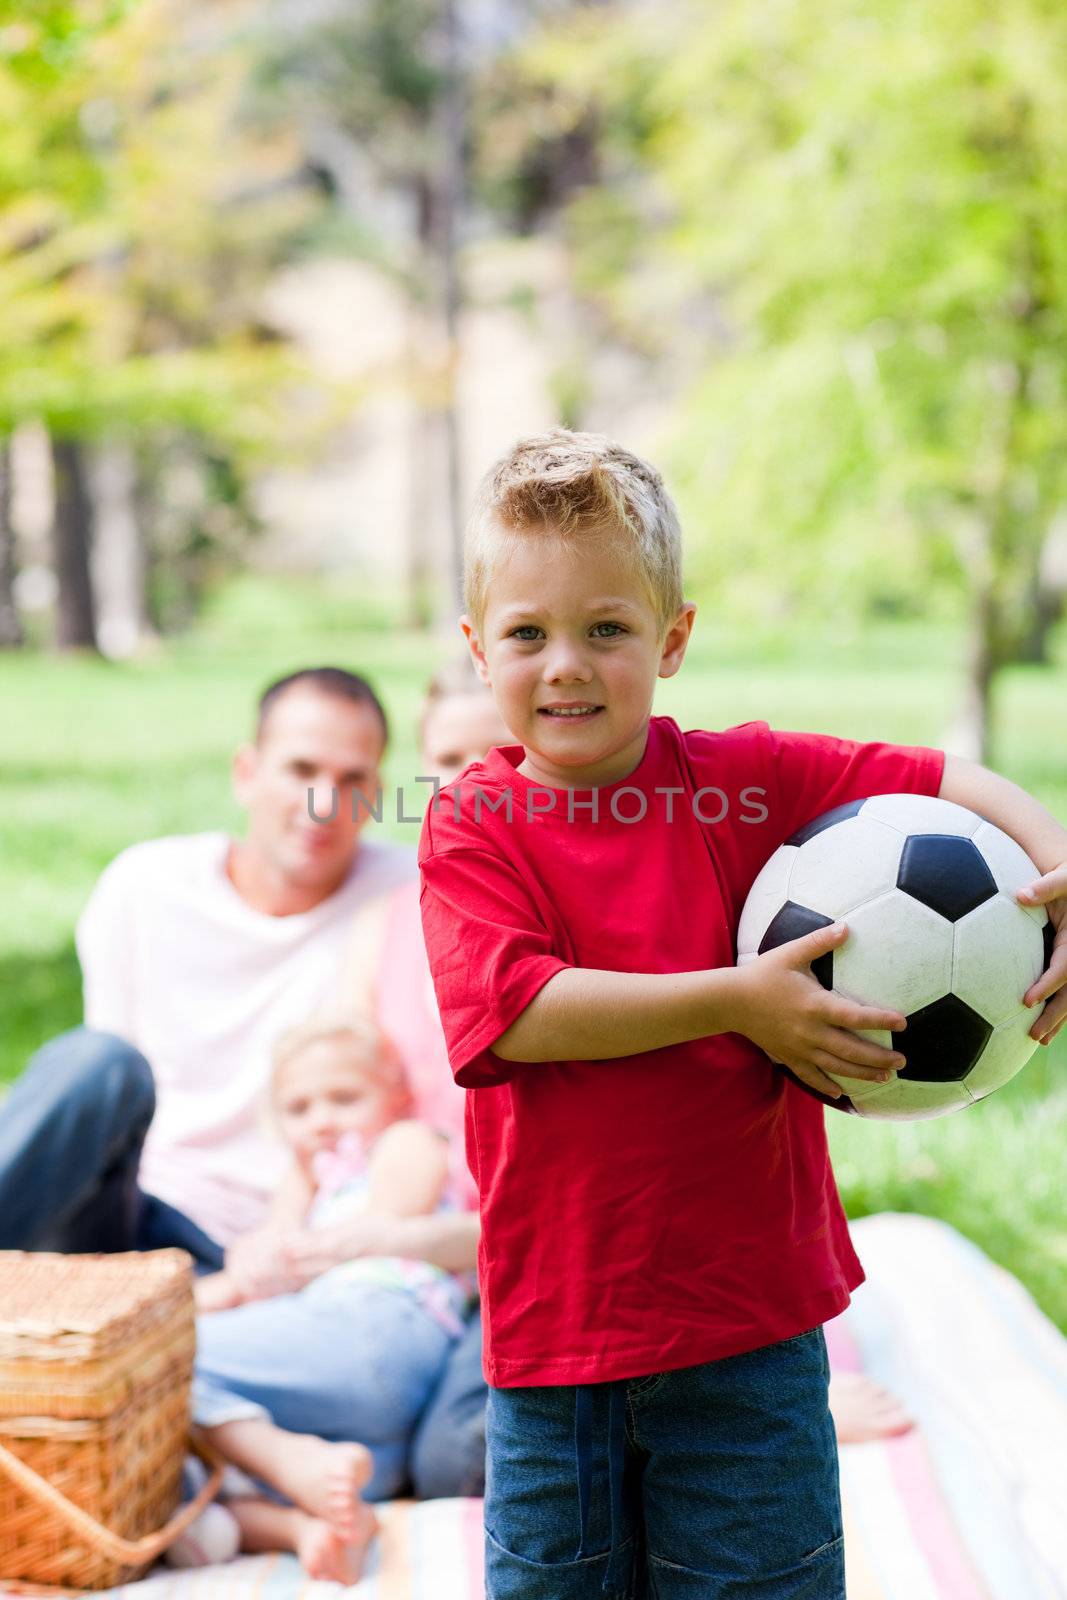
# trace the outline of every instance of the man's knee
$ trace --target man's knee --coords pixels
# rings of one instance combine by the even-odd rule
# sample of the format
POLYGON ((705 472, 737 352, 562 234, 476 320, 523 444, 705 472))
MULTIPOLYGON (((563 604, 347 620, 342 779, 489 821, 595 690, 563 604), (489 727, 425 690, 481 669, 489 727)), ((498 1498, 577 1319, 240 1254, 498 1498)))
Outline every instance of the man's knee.
POLYGON ((13 1087, 5 1109, 13 1113, 24 1098, 40 1112, 50 1103, 60 1107, 69 1115, 73 1108, 84 1105, 112 1112, 130 1125, 147 1129, 155 1110, 155 1084, 149 1063, 140 1051, 119 1036, 99 1030, 78 1027, 49 1041, 36 1052, 13 1087))
POLYGON ((50 1041, 36 1053, 0 1108, 0 1244, 4 1248, 71 1251, 133 1249, 138 1199, 136 1180, 138 1158, 155 1109, 155 1091, 150 1068, 143 1055, 120 1037, 91 1030, 77 1029, 50 1041))
POLYGON ((420 1499, 431 1499, 483 1495, 485 1482, 485 1427, 483 1406, 476 1413, 452 1417, 443 1411, 430 1414, 419 1431, 412 1449, 409 1468, 415 1495, 420 1499))

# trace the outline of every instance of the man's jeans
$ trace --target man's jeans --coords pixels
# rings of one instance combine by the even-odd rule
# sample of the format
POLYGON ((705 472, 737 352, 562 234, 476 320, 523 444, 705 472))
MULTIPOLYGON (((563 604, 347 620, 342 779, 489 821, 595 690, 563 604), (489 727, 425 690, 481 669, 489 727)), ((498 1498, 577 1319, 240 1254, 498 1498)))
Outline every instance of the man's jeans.
POLYGON ((785 1341, 700 1366, 610 1383, 581 1386, 490 1389, 487 1419, 486 1574, 488 1600, 648 1600, 845 1600, 843 1545, 835 1434, 827 1403, 829 1369, 821 1327, 785 1341))
POLYGON ((80 1028, 52 1040, 36 1053, 0 1107, 0 1248, 76 1253, 142 1250, 176 1246, 189 1250, 200 1270, 217 1270, 223 1263, 223 1249, 181 1212, 138 1188, 137 1173, 142 1145, 156 1107, 152 1072, 143 1055, 117 1036, 80 1028))
MULTIPOLYGON (((223 1265, 223 1248, 181 1212, 138 1188, 137 1175, 142 1145, 156 1107, 151 1067, 141 1053, 117 1036, 80 1028, 52 1040, 35 1054, 0 1106, 0 1249, 53 1250, 66 1253, 109 1252, 178 1246, 190 1251, 199 1271, 215 1271, 223 1265)), ((454 1351, 438 1387, 420 1421, 409 1465, 416 1492, 422 1499, 480 1492, 484 1478, 484 1412, 486 1389, 480 1373, 481 1329, 477 1315, 454 1351)))
POLYGON ((485 1425, 488 1390, 482 1371, 482 1326, 480 1310, 475 1311, 450 1357, 436 1391, 420 1421, 409 1458, 409 1468, 415 1494, 420 1500, 464 1495, 481 1496, 485 1485, 485 1425))

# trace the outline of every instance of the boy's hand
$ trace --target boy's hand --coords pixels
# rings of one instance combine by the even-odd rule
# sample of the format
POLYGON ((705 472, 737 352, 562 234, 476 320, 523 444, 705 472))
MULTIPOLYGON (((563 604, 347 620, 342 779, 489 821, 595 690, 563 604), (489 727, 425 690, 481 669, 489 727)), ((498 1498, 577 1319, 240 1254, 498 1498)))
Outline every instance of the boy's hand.
POLYGON ((906 1062, 904 1056, 857 1036, 857 1029, 899 1031, 907 1025, 901 1012, 860 1005, 824 989, 810 971, 810 962, 843 944, 848 932, 845 923, 836 923, 767 952, 739 971, 740 1017, 736 1030, 753 1040, 777 1063, 788 1067, 805 1085, 835 1099, 845 1092, 828 1074, 871 1081, 885 1081, 906 1062))
POLYGON ((1016 893, 1016 899, 1024 906, 1044 905, 1055 933, 1052 950, 1047 969, 1023 996, 1023 1003, 1030 1007, 1043 1000, 1047 1002, 1029 1030, 1031 1037, 1047 1047, 1067 1021, 1067 861, 1054 868, 1016 893))

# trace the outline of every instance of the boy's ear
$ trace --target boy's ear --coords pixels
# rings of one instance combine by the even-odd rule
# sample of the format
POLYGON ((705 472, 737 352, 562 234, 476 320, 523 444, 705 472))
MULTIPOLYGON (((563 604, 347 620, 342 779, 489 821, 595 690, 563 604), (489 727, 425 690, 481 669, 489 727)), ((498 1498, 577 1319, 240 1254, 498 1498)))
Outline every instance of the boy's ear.
POLYGON ((697 608, 694 602, 685 602, 668 630, 663 643, 657 676, 665 678, 675 675, 681 666, 693 627, 697 608))
POLYGON ((473 623, 467 614, 463 614, 458 621, 467 642, 475 669, 481 681, 487 686, 491 686, 488 663, 483 650, 473 623))

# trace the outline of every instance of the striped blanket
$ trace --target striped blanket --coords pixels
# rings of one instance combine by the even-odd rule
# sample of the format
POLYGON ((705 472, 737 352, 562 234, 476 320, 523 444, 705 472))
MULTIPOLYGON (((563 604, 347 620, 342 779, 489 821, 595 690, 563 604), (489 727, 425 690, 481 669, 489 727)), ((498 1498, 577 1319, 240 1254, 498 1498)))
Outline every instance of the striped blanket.
MULTIPOLYGON (((865 1371, 900 1394, 919 1423, 918 1430, 894 1440, 847 1446, 841 1452, 849 1600, 1067 1600, 1067 1343, 1019 1285, 949 1226, 917 1216, 882 1215, 857 1222, 852 1232, 869 1277, 847 1312, 826 1328, 834 1368, 865 1371)), ((482 1600, 481 1502, 452 1500, 421 1503, 399 1502, 380 1508, 383 1527, 365 1577, 344 1600, 482 1600)), ((245 1557, 224 1567, 181 1573, 162 1570, 119 1594, 130 1600, 336 1600, 338 1587, 308 1582, 291 1556, 245 1557)))
POLYGON ((857 1223, 851 1230, 869 1278, 845 1314, 826 1327, 832 1365, 838 1370, 865 1370, 901 1396, 921 1426, 895 1440, 845 1447, 841 1453, 849 1600, 1066 1600, 1067 1584, 1067 1343, 1018 1283, 947 1225, 912 1215, 879 1215, 857 1223))

